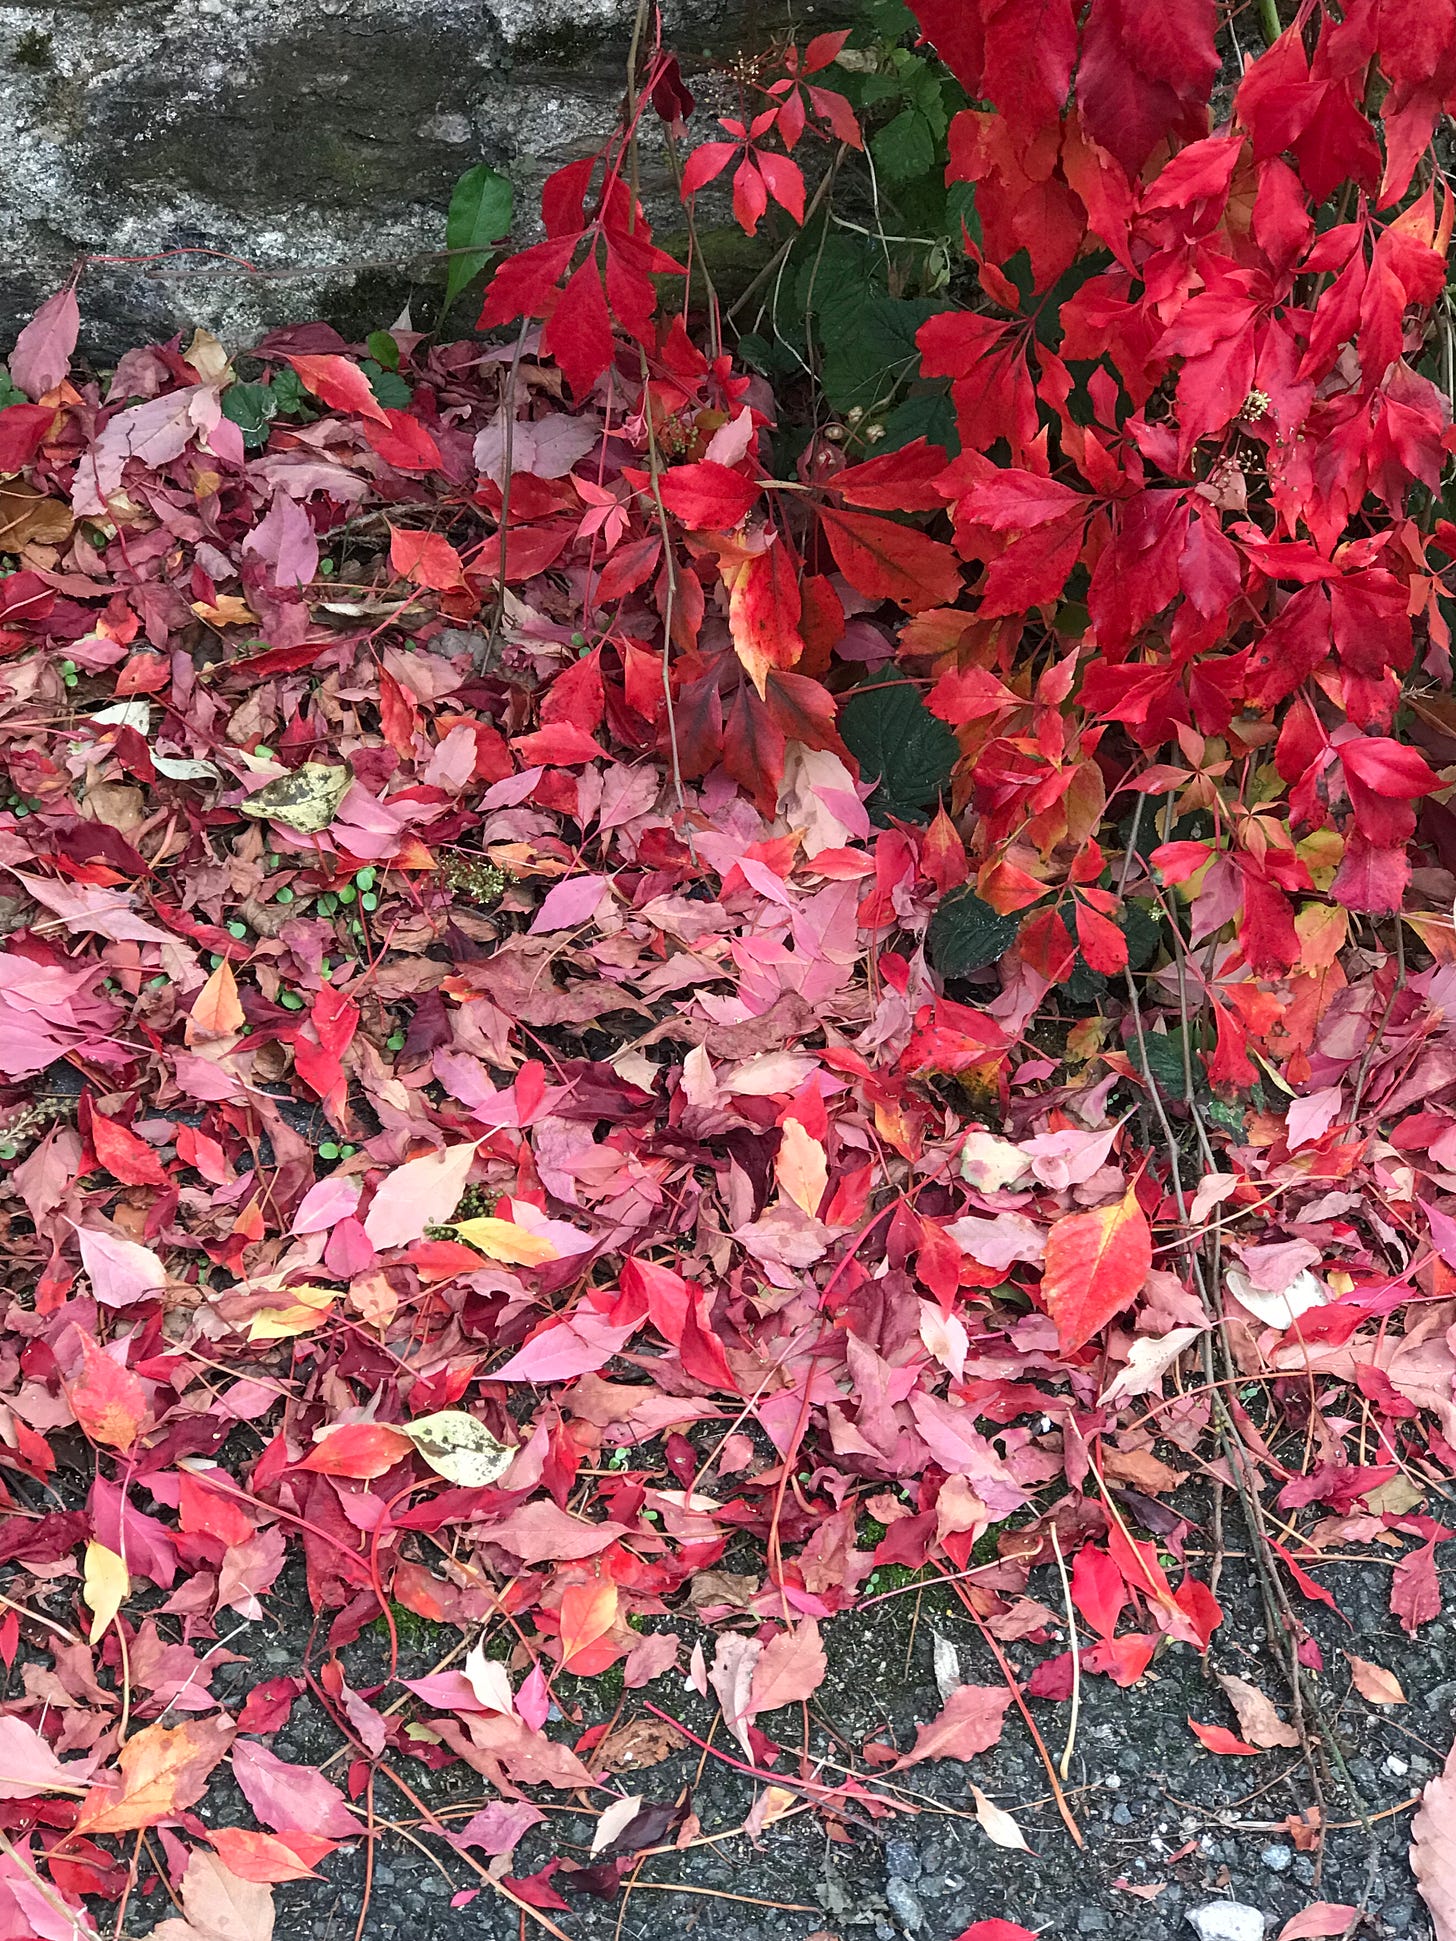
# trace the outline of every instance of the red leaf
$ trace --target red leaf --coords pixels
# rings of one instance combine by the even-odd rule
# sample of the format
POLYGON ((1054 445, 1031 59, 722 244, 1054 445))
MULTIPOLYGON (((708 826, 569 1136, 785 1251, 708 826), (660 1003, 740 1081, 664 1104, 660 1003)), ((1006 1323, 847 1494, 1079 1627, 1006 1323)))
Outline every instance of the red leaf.
POLYGON ((1215 12, 1213 0, 1094 0, 1085 24, 1077 82, 1078 105, 1086 130, 1134 176, 1163 137, 1181 127, 1196 135, 1206 133, 1207 122, 1197 126, 1197 111, 1204 104, 1220 63, 1214 42, 1215 12))
POLYGON ((961 570, 950 547, 917 530, 867 513, 846 511, 825 505, 819 508, 820 521, 837 565, 855 590, 871 600, 890 599, 912 612, 955 603, 961 589, 961 570))
POLYGON ((373 420, 366 424, 365 436, 372 449, 394 470, 415 473, 441 470, 441 454, 434 438, 425 425, 408 412, 386 407, 384 413, 386 424, 377 429, 373 420))
POLYGON ((1123 1201, 1056 1220, 1047 1236, 1041 1298, 1057 1326, 1060 1350, 1068 1355, 1084 1345, 1131 1302, 1144 1284, 1151 1266, 1151 1235, 1145 1218, 1130 1188, 1123 1201))
POLYGON ((543 337, 543 345, 558 362, 576 398, 585 397, 611 362, 614 352, 612 324, 595 255, 589 254, 570 278, 552 310, 543 337))
POLYGON ((352 1423, 332 1428, 311 1450, 297 1467, 313 1472, 370 1480, 385 1474, 413 1451, 414 1445, 409 1438, 383 1425, 374 1423, 352 1423))
POLYGON ((91 1143, 99 1163, 116 1179, 128 1186, 166 1185, 167 1174, 155 1150, 125 1126, 104 1116, 93 1109, 91 1116, 91 1143))
POLYGON ((736 653, 761 696, 765 693, 767 675, 771 669, 785 670, 794 666, 803 655, 804 643, 799 629, 802 607, 797 558, 787 540, 773 536, 762 551, 724 562, 724 576, 730 586, 729 625, 736 653))
POLYGON ((57 418, 54 407, 35 404, 14 404, 0 411, 0 473, 10 474, 19 472, 35 458, 57 418))
POLYGON ((64 1383, 66 1398, 81 1428, 94 1441, 124 1451, 131 1448, 150 1414, 145 1388, 135 1373, 103 1350, 94 1337, 76 1325, 84 1364, 78 1380, 64 1383))
POLYGON ((1228 1728, 1215 1724, 1206 1724, 1189 1717, 1187 1721, 1192 1732, 1209 1751, 1223 1755, 1259 1756, 1260 1749, 1241 1740, 1228 1728))
POLYGON ((739 525, 760 496, 762 484, 717 461, 708 460, 676 467, 661 474, 660 489, 665 507, 691 529, 726 532, 739 525))
POLYGON ((929 1759, 951 1758, 965 1761, 995 1745, 1001 1736, 1006 1708, 1011 1702, 1011 1693, 1007 1688, 964 1685, 954 1690, 935 1719, 919 1727, 914 1747, 896 1762, 896 1771, 929 1759))
POLYGON ((921 437, 897 450, 838 472, 831 481, 834 492, 854 506, 881 511, 936 511, 944 508, 945 495, 935 482, 946 469, 946 452, 921 437))
POLYGON ((439 533, 391 526, 390 563, 394 574, 435 591, 449 591, 465 585, 463 564, 455 548, 439 533))
POLYGON ((337 409, 354 413, 388 428, 391 422, 375 396, 364 372, 347 358, 335 355, 301 355, 284 353, 285 358, 305 386, 325 403, 337 409))
POLYGON ((1071 1575, 1071 1595, 1075 1607, 1102 1638, 1112 1638, 1122 1609, 1127 1601, 1126 1587, 1121 1573, 1108 1554, 1085 1544, 1075 1558, 1071 1575))

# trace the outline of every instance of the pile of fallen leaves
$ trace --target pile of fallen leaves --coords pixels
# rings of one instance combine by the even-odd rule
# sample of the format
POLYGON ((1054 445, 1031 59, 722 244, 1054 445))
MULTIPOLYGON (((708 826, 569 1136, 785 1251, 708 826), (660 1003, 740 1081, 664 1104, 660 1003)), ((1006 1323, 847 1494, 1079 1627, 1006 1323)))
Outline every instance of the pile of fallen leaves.
MULTIPOLYGON (((1411 1632, 1440 1612, 1434 1498, 1456 1460, 1456 1063, 1444 800, 1456 723, 1429 699, 1420 751, 1390 733, 1415 612, 1441 613, 1413 526, 1351 540, 1308 511, 1329 475, 1286 458, 1277 532, 1221 531, 1253 490, 1229 468, 1164 490, 1215 425, 1209 325, 1184 312, 1182 444, 1164 421, 1074 423, 1051 348, 977 310, 926 326, 972 438, 957 459, 922 436, 867 457, 811 440, 792 479, 771 473, 771 388, 654 310, 665 258, 625 183, 621 147, 553 179, 543 240, 497 269, 483 320, 512 334, 442 345, 403 322, 355 347, 322 324, 277 331, 236 364, 209 333, 130 351, 103 381, 72 367, 81 314, 73 289, 47 302, 16 345, 0 427, 0 762, 0 1149, 7 1294, 1 1330, 0 1934, 72 1941, 156 1870, 180 1897, 170 1936, 269 1932, 273 1890, 377 1832, 375 1782, 415 1803, 419 1776, 464 1761, 491 1800, 451 1841, 467 1898, 487 1886, 538 1921, 698 1831, 691 1796, 657 1799, 580 1719, 572 1683, 618 1669, 628 1698, 663 1680, 635 1764, 663 1756, 680 1679, 717 1700, 735 1765, 759 1784, 748 1832, 807 1807, 836 1839, 897 1810, 896 1773, 1029 1729, 1071 1821, 1037 1723, 1090 1677, 1132 1688, 1166 1651, 1208 1653, 1223 1613, 1182 1557, 1209 1493, 1237 1505, 1273 1573, 1264 1590, 1299 1730, 1252 1684, 1224 1675, 1230 1720, 1193 1726, 1213 1753, 1296 1744, 1317 1761, 1320 1648, 1298 1615, 1328 1553, 1376 1543, 1393 1559, 1391 1606, 1411 1632), (887 1565, 952 1587, 1005 1682, 957 1684, 907 1745, 874 1736, 836 1777, 795 1751, 837 1618, 887 1565), (300 1558, 316 1624, 298 1663, 225 1711, 209 1688, 300 1558), (596 1819, 590 1855, 518 1875, 511 1855, 554 1793, 596 1819), (334 1778, 269 1749, 305 1691, 339 1729, 334 1778), (1086 641, 1026 622, 1090 566, 1086 641), (384 1682, 355 1689, 341 1655, 378 1621, 389 1641, 384 1682), (434 1670, 398 1677, 405 1619, 447 1628, 434 1670), (250 1812, 228 1826, 195 1811, 227 1766, 250 1812), (1036 398, 1051 405, 1082 478, 1053 479, 1036 398), (1395 919, 1419 799, 1427 798, 1409 925, 1395 919), (1359 648, 1403 623, 1406 648, 1371 666, 1359 648), (1041 1650, 1024 1682, 1001 1645, 1041 1650)), ((1063 170, 1171 312, 1197 279, 1259 295, 1255 239, 1304 283, 1323 401, 1276 330, 1218 397, 1302 395, 1312 441, 1348 438, 1334 401, 1385 328, 1379 409, 1400 420, 1372 492, 1413 493, 1451 424, 1397 354, 1441 271, 1450 215, 1391 220, 1360 289, 1327 235, 1306 258, 1286 163, 1355 70, 1342 67, 1291 134, 1222 130, 1144 55, 1144 149, 1064 129, 1063 170), (1229 213, 1232 172, 1258 163, 1261 203, 1229 213)), ((1030 152, 971 109, 999 160, 961 155, 990 211, 1030 152)), ((1428 1893, 1450 1913, 1437 1788, 1419 1841, 1428 1893)), ((797 216, 791 178, 757 147, 738 164, 797 216)), ((1145 301, 1121 266, 1076 327, 1145 301)), ((1298 1933, 1345 1933, 1362 1910, 1319 1903, 1298 1933)), ((1354 1660, 1366 1700, 1399 1702, 1390 1673, 1354 1660)), ((811 109, 849 147, 858 130, 813 86, 811 109)), ((977 1793, 988 1837, 1016 1845, 1015 1822, 977 1793)), ((1052 220, 1028 245, 1065 270, 1052 220)), ((717 142, 689 192, 738 151, 717 142)), ((983 263, 994 303, 1021 299, 983 263)))

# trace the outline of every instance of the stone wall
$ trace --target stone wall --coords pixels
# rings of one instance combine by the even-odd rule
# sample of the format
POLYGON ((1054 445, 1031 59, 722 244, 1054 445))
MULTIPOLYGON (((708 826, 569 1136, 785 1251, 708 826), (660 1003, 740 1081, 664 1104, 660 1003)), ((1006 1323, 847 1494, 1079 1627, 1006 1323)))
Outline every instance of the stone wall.
MULTIPOLYGON (((421 322, 431 322, 439 268, 421 254, 442 247, 445 204, 456 176, 482 158, 509 172, 517 186, 518 234, 529 233, 542 175, 598 142, 622 95, 634 0, 62 0, 62 5, 0 4, 0 347, 82 256, 152 256, 189 247, 245 257, 262 275, 202 254, 148 264, 88 265, 81 288, 84 346, 98 359, 202 321, 235 350, 275 323, 325 315, 349 332, 386 323, 415 289, 421 322)), ((773 12, 748 0, 679 0, 666 28, 688 71, 769 30, 773 12)), ((830 11, 799 5, 801 23, 830 11)), ((652 197, 654 161, 648 157, 644 189, 652 197)))

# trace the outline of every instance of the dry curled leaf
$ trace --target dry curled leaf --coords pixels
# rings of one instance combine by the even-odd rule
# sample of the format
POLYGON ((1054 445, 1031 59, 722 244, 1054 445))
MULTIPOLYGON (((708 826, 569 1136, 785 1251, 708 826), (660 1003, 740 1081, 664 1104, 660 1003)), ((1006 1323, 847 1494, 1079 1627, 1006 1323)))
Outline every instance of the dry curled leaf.
POLYGON ((1218 1681, 1231 1702, 1244 1737, 1250 1744, 1261 1749, 1281 1747, 1297 1748, 1300 1744, 1299 1734, 1294 1726, 1281 1719, 1267 1696, 1256 1687, 1232 1674, 1218 1674, 1218 1681))

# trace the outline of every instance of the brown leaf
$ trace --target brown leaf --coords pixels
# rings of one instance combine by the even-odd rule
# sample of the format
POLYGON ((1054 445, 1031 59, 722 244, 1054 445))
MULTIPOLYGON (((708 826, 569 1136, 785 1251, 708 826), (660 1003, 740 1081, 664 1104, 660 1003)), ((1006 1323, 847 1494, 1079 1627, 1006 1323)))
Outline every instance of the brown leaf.
POLYGON ((69 507, 61 500, 48 498, 20 479, 10 479, 0 484, 0 551, 19 554, 30 542, 58 545, 69 537, 74 522, 69 507))
POLYGON ((968 1759, 996 1744, 1002 1733, 1005 1711, 1011 1700, 1011 1693, 1002 1687, 962 1686, 952 1693, 941 1713, 933 1720, 919 1727, 914 1747, 896 1762, 894 1771, 931 1759, 968 1759))
POLYGON ((143 1728, 127 1741, 119 1755, 120 1789, 106 1793, 98 1785, 85 1801, 75 1829, 78 1834, 117 1833, 153 1825, 195 1804, 203 1795, 209 1775, 230 1747, 237 1730, 224 1713, 189 1719, 173 1729, 158 1723, 143 1728))
POLYGON ((634 1772, 659 1764, 687 1745, 686 1736, 672 1723, 649 1718, 628 1721, 606 1736, 591 1754, 592 1770, 612 1773, 634 1772))
POLYGON ((1346 1652, 1355 1688, 1368 1702, 1381 1705, 1399 1705, 1407 1702, 1402 1686, 1393 1673, 1375 1663, 1346 1652))
POLYGON ((1300 1746, 1299 1734, 1293 1726, 1280 1719, 1271 1702, 1259 1689, 1232 1674, 1220 1674, 1218 1680, 1236 1712, 1244 1738, 1251 1744, 1262 1749, 1300 1746))
POLYGON ((1146 1450, 1128 1450, 1104 1449, 1103 1470, 1108 1480, 1127 1485, 1149 1494, 1155 1495, 1173 1490, 1185 1479, 1186 1472, 1173 1468, 1146 1450))

